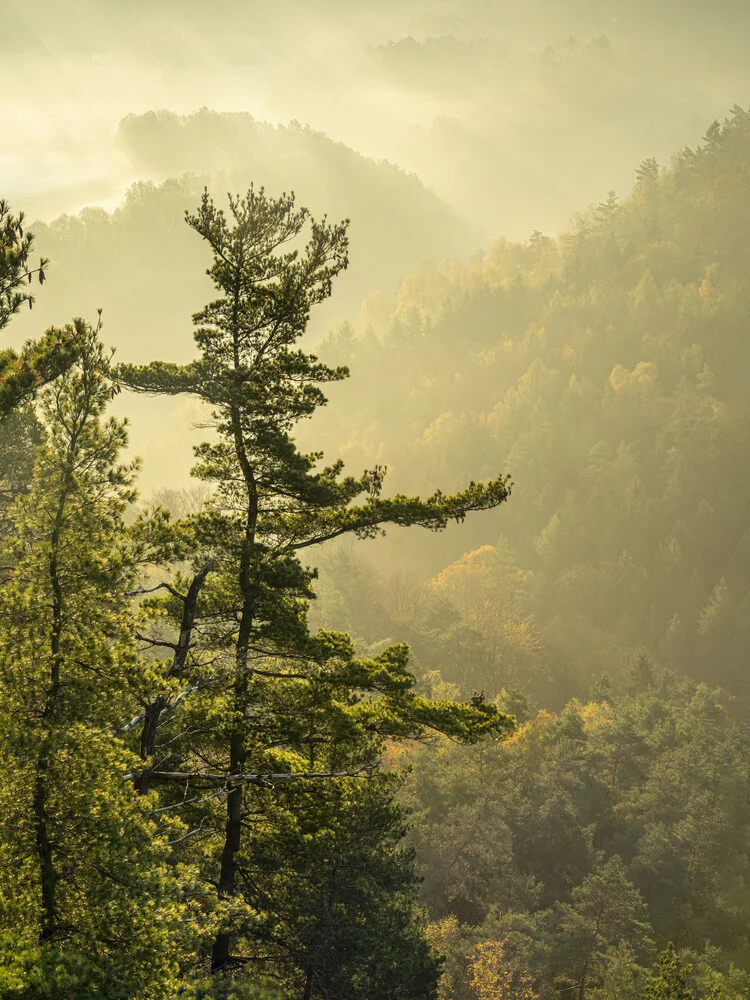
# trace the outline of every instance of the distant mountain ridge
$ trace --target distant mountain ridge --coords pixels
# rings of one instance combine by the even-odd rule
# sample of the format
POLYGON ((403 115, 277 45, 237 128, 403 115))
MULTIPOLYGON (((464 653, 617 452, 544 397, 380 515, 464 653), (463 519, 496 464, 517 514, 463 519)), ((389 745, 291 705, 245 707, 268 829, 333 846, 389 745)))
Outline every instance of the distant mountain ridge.
MULTIPOLYGON (((294 190, 299 203, 330 219, 351 218, 351 262, 328 309, 327 317, 355 316, 362 300, 374 287, 392 286, 422 258, 472 254, 484 243, 482 235, 465 223, 417 178, 392 165, 370 159, 308 127, 293 123, 287 127, 258 122, 248 114, 225 114, 204 109, 186 117, 163 112, 127 116, 119 128, 118 144, 132 162, 134 175, 154 178, 133 183, 120 206, 110 213, 96 207, 34 226, 40 250, 52 259, 49 283, 33 315, 20 319, 15 334, 103 305, 114 344, 142 358, 153 350, 153 329, 159 329, 163 349, 183 351, 191 344, 185 331, 208 290, 200 280, 205 268, 203 247, 183 222, 184 210, 194 208, 205 185, 219 198, 227 191, 244 192, 252 182, 274 194, 294 190)), ((319 330, 327 315, 315 315, 319 330)))

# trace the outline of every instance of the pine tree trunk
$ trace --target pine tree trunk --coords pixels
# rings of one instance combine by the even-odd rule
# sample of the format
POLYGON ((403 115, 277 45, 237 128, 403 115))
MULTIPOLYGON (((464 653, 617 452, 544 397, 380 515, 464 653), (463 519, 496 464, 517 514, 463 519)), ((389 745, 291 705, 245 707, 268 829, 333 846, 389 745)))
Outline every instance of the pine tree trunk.
POLYGON ((48 792, 47 781, 48 761, 45 751, 38 761, 33 804, 35 828, 35 839, 39 865, 42 911, 40 941, 44 942, 53 937, 57 928, 57 912, 56 897, 57 877, 49 835, 47 806, 48 792))
POLYGON ((303 996, 303 1000, 311 1000, 312 996, 312 992, 313 976, 312 970, 309 970, 306 975, 306 978, 303 996))
MULTIPOLYGON (((242 811, 244 792, 243 784, 231 785, 231 775, 244 773, 247 756, 245 748, 245 730, 244 721, 247 714, 248 684, 248 662, 253 621, 254 602, 250 593, 249 557, 246 566, 244 559, 240 575, 245 596, 237 642, 235 662, 234 705, 237 720, 229 742, 229 757, 230 791, 227 797, 227 818, 223 849, 221 853, 221 870, 219 876, 219 899, 230 899, 234 894, 237 865, 234 858, 240 848, 242 837, 242 811)), ((215 973, 227 965, 230 955, 230 933, 228 929, 217 934, 211 959, 211 968, 215 973)))
MULTIPOLYGON (((152 756, 155 750, 159 718, 167 703, 166 699, 162 696, 157 696, 146 709, 141 734, 139 754, 142 760, 146 760, 152 756)), ((146 794, 150 791, 151 777, 149 771, 145 771, 136 777, 133 785, 140 796, 146 794)))
MULTIPOLYGON (((253 621, 254 604, 250 596, 248 591, 243 609, 237 643, 236 662, 236 674, 234 686, 234 708, 239 719, 230 738, 230 751, 229 770, 230 776, 242 774, 245 768, 246 758, 244 719, 247 713, 248 687, 247 675, 250 639, 253 621)), ((228 899, 234 894, 236 877, 236 864, 235 857, 241 846, 241 826, 244 792, 243 784, 236 784, 227 795, 227 814, 224 845, 222 853, 218 892, 220 899, 228 899)), ((217 934, 212 955, 212 971, 219 971, 226 966, 230 958, 230 932, 227 928, 217 934)), ((249 559, 247 567, 243 566, 242 579, 249 581, 249 559)))
MULTIPOLYGON (((244 722, 248 708, 248 682, 250 646, 254 621, 255 601, 252 574, 252 568, 258 513, 258 496, 254 475, 245 451, 239 412, 235 409, 232 413, 235 448, 248 492, 248 506, 246 515, 245 534, 239 569, 239 584, 243 602, 235 650, 234 708, 236 721, 230 740, 229 775, 243 774, 246 762, 245 729, 244 722)), ((222 852, 218 891, 219 899, 228 899, 234 894, 236 877, 236 855, 241 845, 242 819, 244 788, 239 784, 232 788, 227 797, 227 815, 224 846, 222 852)), ((230 928, 218 931, 212 954, 212 972, 225 968, 230 958, 230 928)))
MULTIPOLYGON (((185 598, 178 642, 174 650, 172 665, 169 671, 169 677, 182 677, 186 665, 196 619, 198 598, 207 577, 213 567, 213 562, 209 562, 206 566, 193 576, 189 590, 185 598)), ((144 762, 155 754, 161 712, 170 704, 164 695, 158 695, 146 709, 141 734, 139 754, 144 762)), ((137 794, 146 795, 150 789, 151 776, 148 771, 144 771, 133 781, 137 794)))
POLYGON ((584 964, 579 984, 578 995, 578 1000, 585 1000, 585 995, 589 961, 587 959, 584 964))
POLYGON ((58 875, 55 865, 49 831, 49 819, 47 807, 49 792, 49 756, 50 730, 57 715, 60 685, 62 618, 63 612, 63 595, 58 570, 58 555, 65 504, 67 497, 64 491, 59 500, 56 517, 51 535, 51 552, 48 568, 52 599, 52 618, 50 636, 50 684, 43 713, 43 722, 46 729, 37 763, 33 804, 36 848, 38 857, 42 907, 40 941, 52 938, 57 928, 57 901, 56 894, 58 875))
MULTIPOLYGON (((221 858, 221 865, 218 892, 220 899, 229 899, 234 894, 236 869, 235 856, 240 847, 241 839, 241 824, 243 801, 243 785, 237 785, 232 788, 227 797, 227 814, 224 845, 221 858)), ((217 933, 212 953, 211 971, 219 971, 226 967, 230 958, 230 930, 226 928, 217 933)), ((235 732, 232 737, 230 748, 230 771, 236 774, 242 772, 244 761, 244 734, 235 732)))

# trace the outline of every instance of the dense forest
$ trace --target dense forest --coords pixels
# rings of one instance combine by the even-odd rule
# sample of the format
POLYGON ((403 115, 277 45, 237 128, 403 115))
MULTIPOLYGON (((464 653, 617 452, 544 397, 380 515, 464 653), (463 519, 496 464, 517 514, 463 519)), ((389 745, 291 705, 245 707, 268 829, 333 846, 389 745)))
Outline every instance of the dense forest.
POLYGON ((513 7, 478 0, 382 3, 281 0, 272 8, 219 3, 40 3, 32 11, 12 3, 0 15, 0 103, 9 140, 0 158, 0 386, 0 1000, 745 1000, 750 994, 749 500, 750 110, 746 110, 748 8, 736 2, 537 0, 513 7))
MULTIPOLYGON (((348 259, 347 225, 315 220, 289 196, 271 198, 252 188, 223 212, 206 193, 186 224, 212 249, 211 279, 217 296, 194 316, 197 358, 184 366, 166 362, 115 367, 96 327, 79 320, 2 355, 3 578, 0 599, 0 742, 2 833, 0 840, 0 988, 4 997, 135 997, 264 995, 434 997, 439 964, 420 927, 410 856, 400 845, 404 821, 393 772, 379 773, 386 744, 440 733, 466 744, 509 733, 514 719, 484 699, 429 699, 416 692, 405 643, 391 645, 372 656, 359 657, 345 632, 309 628, 307 610, 315 574, 306 551, 345 534, 368 538, 392 524, 442 530, 450 519, 499 506, 509 495, 507 476, 422 498, 383 494, 384 468, 377 466, 359 476, 345 475, 341 461, 321 467, 322 452, 301 453, 290 432, 326 401, 321 387, 348 376, 296 347, 313 306, 325 300, 348 259), (194 515, 175 520, 163 505, 133 510, 138 461, 123 461, 127 423, 106 414, 113 396, 124 388, 144 393, 195 395, 213 407, 212 438, 196 448, 194 474, 210 491, 194 515)), ((2 204, 2 325, 35 301, 28 284, 45 281, 47 260, 33 261, 34 238, 2 204)))
MULTIPOLYGON (((345 550, 332 557, 319 611, 341 618, 357 634, 374 643, 405 627, 424 668, 437 669, 464 691, 520 685, 541 703, 558 708, 573 696, 584 697, 602 673, 618 688, 632 658, 642 652, 682 674, 720 684, 737 697, 746 697, 745 652, 750 593, 747 571, 747 352, 745 321, 750 295, 745 242, 750 115, 737 108, 725 123, 711 126, 702 146, 679 153, 669 170, 644 161, 631 194, 621 201, 612 195, 554 240, 536 232, 525 245, 498 241, 482 261, 426 265, 404 280, 395 295, 377 295, 365 304, 360 333, 346 325, 330 335, 320 351, 329 362, 352 364, 353 380, 335 398, 352 416, 345 431, 333 420, 318 431, 346 458, 388 462, 399 489, 425 489, 485 473, 496 464, 513 473, 515 502, 502 518, 484 519, 401 560, 401 573, 421 563, 429 577, 426 589, 404 582, 401 588, 362 562, 363 554, 345 550), (451 610, 435 617, 429 610, 442 600, 451 610)), ((405 539, 388 552, 390 567, 411 544, 405 539)))

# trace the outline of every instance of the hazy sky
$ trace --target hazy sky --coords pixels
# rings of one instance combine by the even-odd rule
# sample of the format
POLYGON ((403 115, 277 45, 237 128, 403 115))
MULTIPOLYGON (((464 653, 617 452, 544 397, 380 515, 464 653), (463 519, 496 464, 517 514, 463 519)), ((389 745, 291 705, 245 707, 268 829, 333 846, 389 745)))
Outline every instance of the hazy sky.
POLYGON ((744 98, 750 77, 739 54, 700 51, 700 19, 655 24, 642 18, 640 39, 632 18, 614 16, 605 4, 539 2, 520 5, 479 1, 383 4, 297 3, 130 3, 22 4, 6 0, 0 44, 4 135, 0 164, 4 193, 36 214, 47 216, 92 202, 113 206, 135 173, 112 139, 123 115, 164 108, 186 114, 204 105, 219 110, 243 110, 274 123, 300 119, 374 158, 386 157, 414 171, 467 214, 489 220, 493 235, 525 236, 534 228, 556 228, 587 199, 597 199, 608 187, 626 185, 635 162, 648 155, 666 156, 678 145, 698 141, 704 121, 744 98), (573 36, 584 46, 605 33, 614 55, 597 69, 588 58, 564 53, 565 39, 573 36), (549 45, 557 46, 564 70, 539 60, 549 45), (478 208, 471 198, 478 182, 483 201, 499 202, 478 208), (453 48, 433 44, 450 38, 453 48), (521 200, 523 214, 511 210, 521 200), (507 201, 499 192, 514 189, 507 201), (413 38, 422 48, 403 43, 413 38))

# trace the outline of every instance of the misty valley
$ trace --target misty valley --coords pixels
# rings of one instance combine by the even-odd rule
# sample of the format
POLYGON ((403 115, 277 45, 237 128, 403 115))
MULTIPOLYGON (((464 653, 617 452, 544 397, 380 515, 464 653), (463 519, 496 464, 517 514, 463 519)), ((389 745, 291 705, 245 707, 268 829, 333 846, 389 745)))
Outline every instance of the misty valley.
POLYGON ((746 54, 750 9, 735 2, 538 0, 516 7, 481 0, 274 4, 41 3, 32 11, 12 2, 0 12, 3 141, 0 157, 0 1000, 747 1000, 750 984, 750 82, 746 54))

